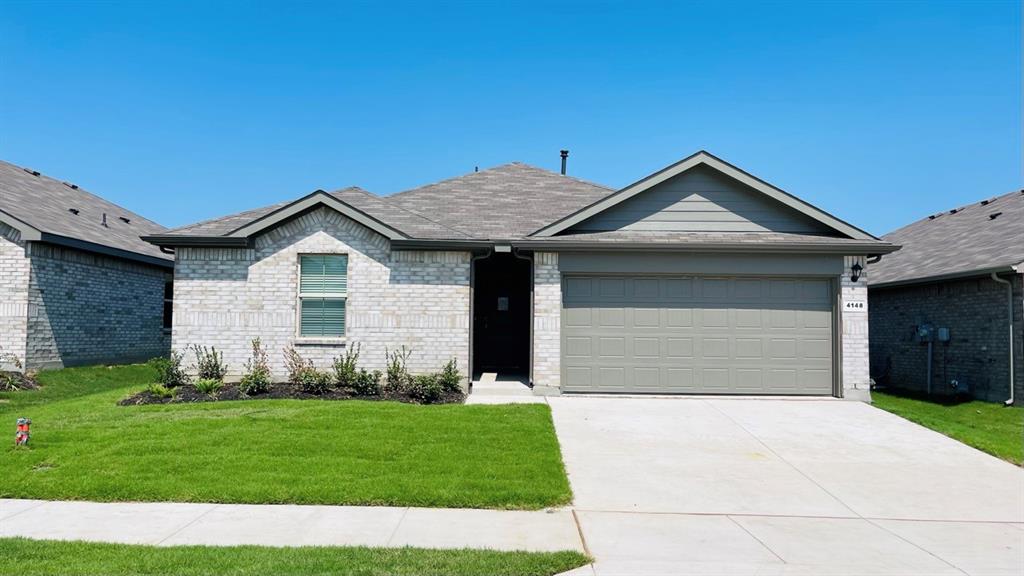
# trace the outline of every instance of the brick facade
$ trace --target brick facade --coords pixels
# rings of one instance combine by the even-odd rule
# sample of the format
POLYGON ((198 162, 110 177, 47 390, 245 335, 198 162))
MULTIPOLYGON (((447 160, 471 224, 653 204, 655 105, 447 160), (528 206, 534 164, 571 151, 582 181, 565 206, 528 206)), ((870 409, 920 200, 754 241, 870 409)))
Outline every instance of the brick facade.
MULTIPOLYGON (((925 284, 871 289, 871 351, 872 374, 878 383, 923 393, 927 387, 927 344, 918 341, 915 335, 918 326, 927 323, 936 328, 949 328, 951 340, 947 343, 933 342, 932 377, 932 392, 941 395, 953 394, 953 380, 977 398, 1001 402, 1009 397, 1009 372, 1006 286, 986 276, 925 284)), ((1021 274, 1014 275, 1015 387, 1017 399, 1024 399, 1024 319, 1021 274)))
POLYGON ((558 394, 560 383, 560 325, 562 300, 561 295, 561 274, 559 270, 557 253, 539 252, 534 255, 534 269, 533 365, 534 394, 558 394))
POLYGON ((0 350, 5 356, 0 358, 0 369, 13 369, 18 364, 24 366, 26 359, 26 335, 28 315, 28 291, 30 268, 25 246, 18 231, 0 222, 0 350), (13 356, 17 361, 11 361, 7 355, 13 356))
POLYGON ((839 330, 841 358, 841 381, 844 398, 853 400, 870 401, 869 313, 868 308, 867 274, 865 258, 861 256, 846 256, 844 260, 844 271, 839 280, 839 304, 841 330, 839 330), (857 262, 864 268, 857 282, 851 280, 850 269, 857 262))
POLYGON ((360 366, 370 369, 384 369, 386 350, 405 346, 413 350, 408 366, 412 372, 436 371, 451 358, 456 358, 461 371, 468 374, 469 340, 470 252, 392 251, 387 239, 334 211, 322 207, 257 236, 253 249, 179 248, 176 257, 173 348, 184 351, 191 344, 215 346, 222 351, 231 375, 239 376, 249 355, 251 338, 260 337, 268 351, 272 370, 278 380, 284 376, 282 349, 293 343, 301 354, 325 369, 354 342, 361 345, 360 366), (297 337, 298 260, 301 253, 344 253, 348 255, 348 274, 346 336, 344 340, 305 340, 297 337))
POLYGON ((91 364, 136 362, 167 354, 171 339, 162 326, 164 284, 171 278, 170 272, 159 267, 43 243, 21 242, 18 233, 5 225, 0 225, 0 345, 5 353, 14 353, 24 368, 32 369, 91 364))

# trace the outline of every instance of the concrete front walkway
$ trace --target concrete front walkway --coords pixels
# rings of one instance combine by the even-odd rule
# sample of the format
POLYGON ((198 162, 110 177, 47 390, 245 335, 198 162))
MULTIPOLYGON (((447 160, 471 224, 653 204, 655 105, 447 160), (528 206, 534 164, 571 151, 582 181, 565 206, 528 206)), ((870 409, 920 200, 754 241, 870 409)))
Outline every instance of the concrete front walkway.
POLYGON ((0 499, 0 537, 21 536, 39 539, 81 540, 167 546, 181 545, 350 546, 448 548, 486 548, 500 550, 552 551, 584 549, 571 511, 512 511, 378 507, 158 503, 103 503, 0 499))
POLYGON ((549 399, 575 498, 575 508, 588 549, 598 562, 576 573, 604 575, 672 574, 851 575, 1024 574, 1024 473, 1017 467, 866 404, 834 400, 561 397, 549 399))

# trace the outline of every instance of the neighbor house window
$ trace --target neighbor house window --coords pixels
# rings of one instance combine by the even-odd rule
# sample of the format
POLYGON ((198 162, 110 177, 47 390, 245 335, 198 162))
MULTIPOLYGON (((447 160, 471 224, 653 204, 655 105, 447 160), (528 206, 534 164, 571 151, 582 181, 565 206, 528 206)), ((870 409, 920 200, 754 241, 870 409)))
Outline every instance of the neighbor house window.
POLYGON ((344 337, 345 326, 347 287, 347 255, 332 255, 300 255, 300 277, 299 288, 300 324, 299 335, 303 337, 344 337))
POLYGON ((163 313, 162 317, 163 323, 163 329, 168 331, 171 330, 173 321, 173 281, 165 281, 164 285, 163 308, 163 313))

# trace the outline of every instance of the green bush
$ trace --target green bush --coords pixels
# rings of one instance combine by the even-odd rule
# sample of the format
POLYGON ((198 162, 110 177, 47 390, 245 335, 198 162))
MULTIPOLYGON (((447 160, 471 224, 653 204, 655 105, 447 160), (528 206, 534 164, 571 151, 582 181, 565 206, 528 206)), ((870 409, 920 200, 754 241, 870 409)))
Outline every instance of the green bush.
POLYGON ((177 394, 177 389, 160 384, 154 383, 147 386, 147 391, 155 396, 161 398, 172 398, 177 394))
POLYGON ((410 381, 408 389, 409 396, 425 404, 429 404, 434 403, 441 399, 443 391, 438 374, 414 375, 410 381))
POLYGON ((403 345, 400 350, 390 351, 386 351, 386 358, 387 362, 385 376, 385 383, 388 390, 395 393, 404 393, 411 384, 411 377, 408 372, 407 367, 407 361, 413 352, 403 345))
POLYGON ((333 377, 330 373, 312 368, 308 368, 299 373, 298 384, 303 392, 310 394, 321 395, 327 392, 331 389, 333 381, 333 377))
POLYGON ((364 396, 376 396, 382 394, 381 379, 382 375, 380 371, 376 371, 370 372, 365 369, 361 369, 356 375, 351 386, 353 393, 364 396))
POLYGON ((193 345, 192 348, 194 351, 196 358, 195 368, 198 379, 202 379, 222 381, 227 372, 227 366, 223 361, 223 357, 222 353, 218 352, 215 347, 206 348, 205 346, 193 345))
POLYGON ((268 391, 271 383, 271 376, 267 354, 261 343, 261 340, 257 337, 251 341, 252 353, 250 358, 246 363, 246 371, 239 384, 239 388, 242 393, 246 395, 260 394, 268 391))
POLYGON ((357 364, 361 346, 357 344, 346 350, 344 356, 335 358, 333 362, 333 366, 336 384, 341 388, 353 388, 358 377, 357 364))
POLYGON ((461 386, 462 376, 457 367, 457 362, 454 357, 447 362, 438 376, 439 382, 443 391, 449 393, 460 393, 463 391, 461 386))
POLYGON ((283 349, 285 365, 288 375, 288 382, 295 384, 299 384, 304 372, 315 369, 312 361, 304 358, 300 355, 291 344, 283 349))
POLYGON ((219 379, 207 378, 198 378, 193 384, 197 391, 203 394, 212 396, 219 392, 223 386, 223 382, 219 379))
POLYGON ((176 351, 172 350, 169 357, 160 357, 152 359, 149 363, 157 372, 157 382, 167 388, 175 388, 189 383, 189 378, 182 366, 183 359, 183 355, 176 351))

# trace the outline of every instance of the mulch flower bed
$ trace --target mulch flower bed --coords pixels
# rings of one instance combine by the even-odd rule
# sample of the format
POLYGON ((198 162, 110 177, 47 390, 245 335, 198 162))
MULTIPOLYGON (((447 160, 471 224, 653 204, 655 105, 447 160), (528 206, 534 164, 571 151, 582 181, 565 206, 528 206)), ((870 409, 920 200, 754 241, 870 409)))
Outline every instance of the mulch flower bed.
MULTIPOLYGON (((286 383, 271 384, 268 392, 260 394, 244 395, 236 384, 226 384, 216 394, 203 394, 190 384, 175 388, 176 394, 169 398, 157 395, 148 390, 141 391, 122 400, 118 404, 123 406, 155 404, 188 403, 220 401, 273 399, 328 400, 366 400, 373 401, 386 400, 417 404, 424 404, 421 400, 404 393, 398 393, 386 390, 381 395, 365 396, 357 395, 345 390, 333 389, 321 394, 312 394, 302 391, 297 385, 286 383)), ((431 404, 456 404, 463 403, 466 396, 461 393, 442 393, 441 399, 431 404)))
POLYGON ((39 388, 38 382, 33 375, 14 371, 0 371, 0 391, 27 390, 34 390, 39 388))

